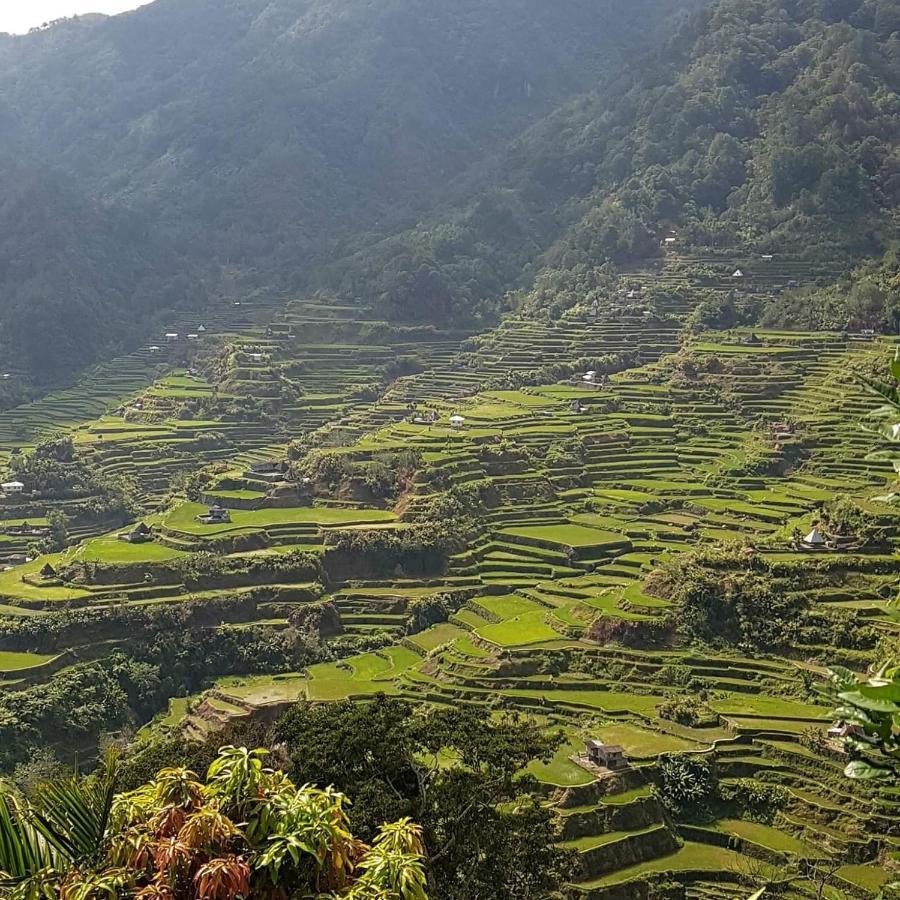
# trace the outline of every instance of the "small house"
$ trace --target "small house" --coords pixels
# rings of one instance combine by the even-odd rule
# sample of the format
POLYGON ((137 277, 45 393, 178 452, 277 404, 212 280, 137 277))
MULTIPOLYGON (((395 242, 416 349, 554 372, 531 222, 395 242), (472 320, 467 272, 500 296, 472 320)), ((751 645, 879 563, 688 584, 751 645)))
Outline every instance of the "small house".
POLYGON ((739 268, 732 273, 732 278, 743 278, 744 276, 744 272, 739 268))
POLYGON ((452 428, 456 429, 460 429, 465 424, 465 420, 463 416, 457 414, 450 417, 450 424, 452 428))
POLYGON ((42 579, 49 579, 57 577, 57 573, 54 567, 49 563, 45 563, 45 565, 41 568, 39 573, 42 579))
POLYGON ((582 381, 593 384, 596 383, 597 377, 597 371, 587 371, 582 377, 582 381))
POLYGON ((5 494, 19 494, 23 493, 25 486, 21 481, 12 481, 10 482, 4 483, 0 486, 5 494))
POLYGON ((157 345, 152 345, 148 347, 148 351, 151 353, 156 353, 160 352, 161 348, 157 345))
POLYGON ((619 769, 627 766, 627 759, 623 748, 619 745, 609 744, 596 740, 590 740, 586 742, 587 759, 595 765, 611 769, 619 769))
POLYGON ((151 528, 141 521, 133 530, 117 534, 118 539, 133 544, 139 544, 148 542, 153 540, 153 533, 151 528))
POLYGON ((205 333, 206 329, 206 327, 205 326, 201 324, 197 329, 199 333, 205 333))
POLYGON ((176 332, 167 332, 165 336, 166 341, 170 343, 177 341, 180 335, 176 332))
POLYGON ((197 341, 199 338, 199 334, 195 333, 189 333, 186 338, 190 341, 197 341))
POLYGON ((761 258, 768 261, 773 260, 774 257, 773 254, 763 254, 761 258))
POLYGON ((826 549, 826 540, 815 526, 808 535, 802 539, 801 544, 802 548, 808 550, 822 550, 826 549))
POLYGON ((220 504, 216 504, 209 508, 206 514, 199 515, 196 517, 198 521, 204 524, 216 524, 231 523, 231 518, 230 511, 224 508, 220 504))
POLYGON ((247 358, 251 361, 257 363, 262 363, 265 358, 264 354, 260 353, 248 353, 247 358))
POLYGON ((829 728, 827 732, 827 738, 834 740, 841 740, 850 737, 860 738, 866 736, 864 731, 859 725, 844 723, 836 723, 829 728))
POLYGON ((669 236, 664 239, 664 244, 671 246, 677 242, 677 238, 673 236, 669 236))

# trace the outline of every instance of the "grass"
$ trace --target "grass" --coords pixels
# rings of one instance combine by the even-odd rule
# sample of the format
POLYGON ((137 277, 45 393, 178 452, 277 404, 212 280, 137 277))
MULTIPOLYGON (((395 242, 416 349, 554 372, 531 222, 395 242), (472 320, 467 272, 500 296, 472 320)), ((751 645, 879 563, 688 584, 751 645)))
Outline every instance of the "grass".
POLYGON ((590 784, 594 779, 593 775, 570 759, 570 755, 582 748, 578 741, 568 741, 555 751, 549 763, 534 761, 528 765, 527 772, 543 783, 561 787, 567 787, 590 784))
POLYGON ((496 624, 491 624, 478 629, 477 633, 480 638, 501 646, 522 646, 541 643, 559 638, 561 635, 545 622, 546 611, 540 609, 536 611, 523 614, 496 624))
POLYGON ((490 653, 486 650, 476 644, 469 637, 461 637, 456 640, 453 646, 455 651, 474 659, 484 659, 490 657, 490 653))
POLYGON ((534 526, 504 529, 500 534, 508 536, 523 538, 547 544, 576 548, 612 547, 621 545, 624 541, 621 535, 585 526, 573 524, 564 524, 560 525, 534 526))
POLYGON ((508 619, 528 613, 543 610, 539 604, 518 595, 511 594, 509 595, 489 596, 479 597, 472 601, 476 608, 476 614, 479 607, 503 619, 508 619))
POLYGON ((183 552, 155 542, 150 542, 134 544, 116 539, 103 538, 91 541, 81 546, 73 555, 72 559, 88 562, 98 562, 110 564, 123 563, 165 562, 187 555, 183 552))
POLYGON ((613 794, 604 795, 601 799, 602 803, 607 805, 620 806, 627 805, 637 800, 644 799, 652 796, 652 787, 649 785, 642 785, 637 787, 613 794))
MULTIPOLYGON (((728 871, 739 870, 746 865, 746 857, 733 851, 709 845, 690 842, 685 842, 681 848, 673 853, 621 869, 612 874, 581 884, 583 888, 599 887, 626 882, 651 873, 678 872, 694 870, 707 871, 728 871)), ((763 867, 772 870, 771 866, 763 867)))
POLYGON ((163 520, 164 527, 171 530, 191 534, 220 534, 238 530, 259 529, 279 525, 306 524, 325 527, 358 524, 394 522, 396 516, 389 511, 320 507, 294 507, 253 510, 231 510, 231 523, 208 525, 196 521, 196 516, 206 514, 208 508, 201 504, 186 502, 174 508, 163 520))
POLYGON ((216 686, 222 693, 255 704, 262 704, 279 701, 299 700, 303 695, 308 680, 302 675, 293 673, 284 675, 272 676, 265 675, 245 677, 228 677, 217 680, 216 686))
POLYGON ((347 660, 352 669, 354 679, 368 681, 385 675, 392 670, 391 661, 383 656, 373 653, 368 653, 347 660))
POLYGON ((398 645, 379 651, 391 662, 391 675, 398 675, 421 662, 421 657, 411 649, 402 645, 398 645))
POLYGON ((568 850, 583 852, 628 838, 652 833, 664 828, 665 826, 660 824, 656 824, 647 828, 630 831, 613 831, 597 835, 592 835, 562 842, 560 846, 568 850))
POLYGON ((5 673, 23 671, 43 664, 55 658, 55 654, 38 654, 34 653, 6 651, 0 650, 0 672, 5 673))
POLYGON ((597 734, 604 742, 621 745, 628 756, 641 758, 654 757, 661 753, 694 750, 700 749, 700 745, 676 736, 628 725, 604 725, 597 728, 597 734))
MULTIPOLYGON (((360 696, 382 692, 395 694, 396 690, 389 680, 375 681, 370 678, 356 677, 355 671, 350 671, 336 663, 326 663, 312 666, 308 670, 308 680, 305 685, 307 699, 320 701, 345 699, 354 696, 360 696)), ((371 674, 372 667, 364 664, 363 669, 368 669, 371 674)), ((382 674, 388 670, 382 669, 382 674)))
POLYGON ((412 642, 427 652, 466 636, 465 630, 451 623, 447 622, 436 625, 409 638, 412 642))
POLYGON ((61 564, 61 557, 57 555, 49 557, 45 556, 31 562, 0 573, 0 596, 26 600, 50 602, 85 599, 91 596, 89 592, 73 588, 48 585, 33 585, 21 580, 26 576, 37 578, 39 571, 47 561, 56 567, 61 564))
POLYGON ((873 893, 878 892, 888 880, 890 874, 885 870, 876 866, 864 865, 845 865, 837 871, 838 876, 848 882, 873 893))
POLYGON ((719 830, 732 834, 769 849, 779 852, 804 857, 817 857, 821 854, 804 842, 787 833, 766 825, 748 821, 735 819, 724 819, 717 823, 719 830))
POLYGON ((762 717, 783 717, 787 719, 801 719, 805 718, 820 719, 828 717, 828 707, 773 697, 768 697, 741 693, 731 695, 726 699, 718 699, 710 701, 710 706, 718 712, 734 715, 758 715, 762 717))

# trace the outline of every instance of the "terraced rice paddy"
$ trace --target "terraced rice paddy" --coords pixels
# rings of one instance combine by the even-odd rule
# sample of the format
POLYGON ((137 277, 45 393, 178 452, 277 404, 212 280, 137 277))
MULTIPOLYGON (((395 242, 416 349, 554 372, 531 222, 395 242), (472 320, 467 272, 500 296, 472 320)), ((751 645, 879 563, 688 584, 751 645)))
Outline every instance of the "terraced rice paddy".
MULTIPOLYGON (((884 850, 898 820, 898 797, 866 788, 854 793, 840 775, 840 749, 810 749, 805 737, 831 724, 829 705, 795 690, 805 659, 820 661, 831 648, 798 642, 792 658, 695 648, 676 640, 635 647, 602 635, 621 627, 651 629, 665 622, 672 604, 645 584, 653 569, 698 545, 732 544, 756 558, 789 567, 799 560, 788 544, 794 529, 809 530, 821 503, 841 492, 863 500, 887 529, 887 544, 863 554, 820 556, 834 564, 830 584, 813 589, 812 603, 858 607, 881 634, 895 628, 883 614, 900 569, 893 551, 897 538, 895 510, 875 500, 893 474, 889 463, 866 457, 872 442, 856 425, 871 403, 847 375, 848 367, 886 361, 892 346, 841 335, 734 332, 681 337, 692 286, 678 261, 674 268, 630 273, 622 281, 646 289, 685 288, 648 317, 624 311, 618 294, 597 310, 576 308, 555 322, 517 317, 478 337, 370 322, 363 309, 299 300, 226 336, 217 380, 172 367, 128 384, 127 398, 52 420, 69 426, 101 471, 135 478, 156 538, 147 544, 128 544, 100 528, 51 562, 57 569, 80 562, 115 566, 114 583, 76 585, 38 576, 45 557, 0 574, 0 615, 40 615, 63 604, 107 606, 211 600, 253 588, 227 573, 204 589, 186 583, 179 563, 209 549, 219 560, 253 562, 267 588, 249 623, 283 629, 288 609, 315 599, 331 600, 345 635, 389 634, 391 645, 296 673, 220 679, 202 699, 175 702, 162 721, 202 735, 215 724, 304 697, 323 701, 385 692, 419 701, 521 709, 566 732, 567 743, 551 760, 531 767, 563 817, 564 843, 580 855, 579 889, 585 896, 619 900, 625 883, 678 877, 691 899, 748 896, 751 872, 846 849, 854 859, 838 873, 850 896, 871 896, 886 876, 884 850), (787 800, 771 823, 736 814, 681 834, 652 793, 660 753, 696 752, 713 761, 721 783, 756 782, 784 787, 787 800), (283 496, 249 467, 284 457, 289 439, 295 438, 361 466, 400 450, 415 453, 420 468, 391 509, 363 496, 283 496), (338 532, 402 535, 446 492, 479 496, 479 511, 464 546, 437 569, 368 574, 327 540, 338 532), (576 759, 588 737, 622 745, 632 764, 626 775, 609 783, 576 759), (670 695, 704 692, 713 720, 691 728, 660 717, 659 707, 670 695), (448 621, 408 634, 409 605, 440 593, 460 600, 448 621), (696 360, 727 359, 728 383, 680 377, 673 356, 683 344, 696 360), (314 552, 323 561, 325 585, 313 584, 275 568, 297 550, 314 552), (217 464, 212 484, 195 500, 167 496, 176 475, 217 464), (574 361, 619 356, 622 361, 604 382, 586 386, 574 361), (242 419, 234 399, 251 395, 271 402, 266 416, 242 419), (230 521, 205 524, 197 520, 215 501, 229 508, 230 521), (790 436, 773 437, 770 422, 792 422, 790 436), (552 366, 571 368, 571 375, 541 377, 552 366)), ((10 448, 43 428, 41 415, 13 411, 0 420, 0 438, 10 448)), ((30 657, 0 652, 0 674, 29 668, 30 657)), ((781 281, 802 278, 803 264, 785 260, 781 281)), ((746 289, 764 293, 780 283, 771 273, 746 289)), ((7 525, 25 517, 10 509, 7 525)), ((732 272, 734 259, 715 263, 732 272)))

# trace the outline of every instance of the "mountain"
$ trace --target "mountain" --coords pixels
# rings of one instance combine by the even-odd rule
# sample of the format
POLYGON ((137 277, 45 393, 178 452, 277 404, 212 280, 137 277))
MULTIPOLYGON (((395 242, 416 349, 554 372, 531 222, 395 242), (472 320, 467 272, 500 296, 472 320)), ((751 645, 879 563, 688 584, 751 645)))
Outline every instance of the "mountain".
MULTIPOLYGON (((136 322, 155 306, 176 307, 196 296, 188 279, 178 276, 175 251, 147 228, 143 220, 124 209, 107 207, 81 189, 74 179, 44 165, 0 156, 0 297, 3 303, 0 313, 0 356, 6 370, 48 381, 92 362, 99 343, 136 337, 136 322)), ((14 398, 19 387, 17 381, 3 386, 14 398)))
POLYGON ((900 120, 898 32, 900 11, 892 0, 720 0, 701 9, 675 31, 654 61, 631 68, 625 77, 563 105, 513 143, 484 174, 485 189, 402 234, 378 235, 333 269, 331 277, 344 293, 355 295, 369 287, 387 310, 403 317, 422 309, 421 293, 439 298, 433 305, 453 316, 475 313, 496 316, 504 290, 530 285, 536 272, 576 273, 585 267, 627 263, 658 252, 660 236, 677 227, 681 246, 712 246, 803 254, 853 266, 859 259, 881 254, 896 236, 900 195, 900 120))
POLYGON ((55 378, 139 331, 143 318, 179 303, 203 303, 224 275, 247 289, 326 290, 373 305, 386 317, 487 325, 503 312, 506 293, 592 267, 626 264, 658 252, 660 234, 676 227, 684 245, 788 250, 851 265, 888 249, 900 196, 898 10, 892 0, 694 0, 567 0, 561 5, 532 0, 459 0, 451 5, 413 0, 159 0, 129 15, 73 18, 23 37, 0 36, 0 153, 18 162, 0 171, 4 258, 17 261, 0 279, 0 331, 14 367, 55 378), (65 328, 68 345, 51 360, 16 327, 31 318, 44 330, 65 328))
MULTIPOLYGON (((122 282, 142 281, 142 259, 153 255, 159 278, 194 277, 197 266, 249 271, 251 287, 299 287, 319 260, 331 258, 340 243, 375 230, 404 228, 432 209, 449 182, 515 138, 561 103, 617 70, 628 56, 650 48, 666 22, 688 0, 638 0, 625 6, 604 0, 566 0, 562 8, 535 0, 459 0, 451 5, 415 0, 159 0, 135 12, 112 18, 89 16, 66 20, 23 37, 0 37, 0 108, 4 127, 0 151, 53 170, 72 196, 78 192, 93 211, 78 216, 74 207, 44 216, 56 229, 44 245, 37 233, 8 236, 7 251, 36 267, 52 256, 63 270, 78 272, 79 292, 99 309, 109 306, 110 329, 93 324, 79 344, 87 354, 118 334, 114 321, 139 306, 164 307, 166 296, 140 301, 122 295, 122 282), (103 237, 107 228, 93 219, 102 209, 116 237, 134 241, 122 248, 103 237), (147 244, 181 251, 162 260, 147 244)), ((61 301, 54 279, 26 291, 30 303, 51 312, 61 301)), ((6 287, 0 301, 0 328, 23 288, 6 287)), ((15 178, 5 177, 0 190, 16 193, 15 178)), ((26 352, 21 362, 33 371, 35 360, 26 352)), ((55 200, 35 197, 38 208, 55 200)))

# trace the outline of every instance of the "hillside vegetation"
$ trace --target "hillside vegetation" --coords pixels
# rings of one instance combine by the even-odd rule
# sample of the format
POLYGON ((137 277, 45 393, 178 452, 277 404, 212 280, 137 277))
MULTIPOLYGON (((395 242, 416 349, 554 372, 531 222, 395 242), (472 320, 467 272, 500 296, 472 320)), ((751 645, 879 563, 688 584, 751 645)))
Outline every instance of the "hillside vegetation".
POLYGON ((552 291, 584 277, 584 268, 613 264, 621 267, 660 252, 660 241, 677 233, 677 247, 750 247, 759 252, 798 252, 814 260, 842 260, 848 268, 861 256, 882 253, 897 229, 896 209, 900 191, 900 115, 897 5, 876 0, 836 3, 720 0, 697 12, 643 68, 560 109, 522 138, 491 170, 492 189, 443 218, 361 251, 341 283, 350 294, 374 289, 387 310, 399 315, 469 315, 498 310, 504 287, 530 283, 530 273, 545 267, 552 291))
POLYGON ((591 0, 569 0, 564 13, 536 0, 434 4, 403 0, 374 4, 357 0, 245 0, 224 4, 210 0, 159 0, 131 15, 69 20, 21 38, 0 37, 0 107, 4 128, 0 151, 28 160, 29 168, 0 171, 5 214, 27 207, 16 228, 4 229, 3 256, 16 263, 0 286, 0 334, 9 335, 3 354, 33 375, 60 373, 82 365, 106 343, 122 335, 122 323, 188 301, 196 305, 219 295, 243 272, 248 289, 298 287, 340 241, 377 229, 393 229, 432 208, 449 183, 572 96, 619 69, 628 55, 643 52, 684 0, 641 0, 624 6, 591 0), (51 327, 57 353, 43 359, 12 324, 23 318, 34 335, 51 327))
POLYGON ((560 3, 397 0, 163 0, 123 19, 84 18, 0 43, 0 116, 8 125, 0 218, 0 352, 0 580, 0 897, 233 897, 312 892, 388 900, 762 900, 896 900, 899 892, 900 466, 900 248, 897 243, 898 11, 886 0, 715 0, 701 9, 665 0, 560 3), (37 385, 82 365, 105 346, 102 362, 56 390, 37 385))
MULTIPOLYGON (((527 0, 427 8, 407 0, 384 4, 243 0, 232 5, 161 0, 130 16, 73 20, 23 38, 0 38, 0 109, 8 126, 2 149, 29 159, 30 172, 5 175, 11 209, 25 184, 40 183, 26 201, 40 212, 6 235, 5 255, 32 277, 9 279, 0 312, 12 325, 32 315, 59 333, 61 352, 44 361, 13 326, 5 353, 27 374, 54 375, 80 366, 112 339, 133 337, 145 315, 246 290, 328 289, 396 320, 487 325, 505 310, 507 291, 542 286, 534 305, 544 308, 596 266, 624 267, 660 252, 660 241, 676 232, 679 246, 786 251, 841 265, 843 271, 890 248, 899 190, 896 7, 890 0, 713 2, 704 6, 676 0, 645 0, 624 6, 577 0, 563 14, 527 0)), ((847 321, 893 328, 885 303, 866 301, 861 315, 849 314, 839 301, 825 323, 806 313, 809 327, 847 321)), ((790 312, 752 310, 772 324, 790 320, 790 312)))

